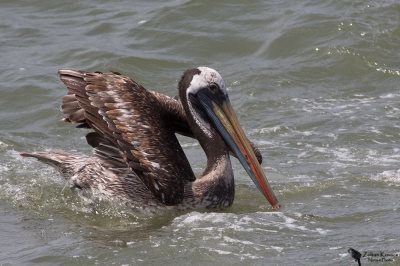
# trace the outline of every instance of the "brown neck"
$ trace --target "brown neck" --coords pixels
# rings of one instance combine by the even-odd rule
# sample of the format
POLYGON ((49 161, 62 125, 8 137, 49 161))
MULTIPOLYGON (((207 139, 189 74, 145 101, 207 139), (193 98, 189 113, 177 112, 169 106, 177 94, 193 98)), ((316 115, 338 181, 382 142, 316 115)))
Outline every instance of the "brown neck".
POLYGON ((234 198, 234 180, 232 167, 228 151, 229 150, 222 138, 213 127, 206 126, 207 132, 204 129, 204 125, 199 124, 198 119, 199 118, 193 117, 193 106, 189 107, 188 100, 185 95, 181 95, 182 104, 186 112, 188 123, 194 135, 198 140, 206 155, 207 159, 207 165, 202 175, 193 182, 187 185, 185 189, 185 197, 187 200, 183 205, 191 204, 197 207, 214 208, 231 206, 234 198))
POLYGON ((185 91, 186 90, 180 89, 180 98, 184 109, 186 114, 188 124, 193 133, 195 137, 199 142, 205 153, 207 158, 207 166, 204 174, 206 174, 211 167, 214 162, 225 155, 229 150, 226 144, 219 134, 212 126, 206 124, 212 122, 208 121, 203 121, 207 118, 201 118, 196 112, 194 104, 190 103, 185 91))
POLYGON ((221 208, 230 206, 233 203, 235 192, 233 172, 230 159, 228 153, 227 153, 208 165, 202 176, 198 178, 193 182, 186 184, 184 200, 181 205, 184 209, 191 208, 221 208))

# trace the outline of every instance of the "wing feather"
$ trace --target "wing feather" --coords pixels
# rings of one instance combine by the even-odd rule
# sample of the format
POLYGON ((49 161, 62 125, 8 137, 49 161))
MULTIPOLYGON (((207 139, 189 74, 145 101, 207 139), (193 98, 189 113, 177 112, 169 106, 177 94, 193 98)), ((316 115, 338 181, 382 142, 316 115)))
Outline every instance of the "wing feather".
POLYGON ((121 167, 121 161, 133 170, 152 193, 161 201, 168 205, 177 204, 183 199, 185 181, 193 181, 195 178, 188 161, 172 129, 163 109, 164 102, 159 102, 165 97, 156 97, 154 93, 147 90, 129 78, 113 73, 89 73, 82 71, 69 69, 59 71, 61 79, 68 88, 69 94, 64 97, 62 108, 67 117, 67 121, 75 123, 86 123, 96 131, 98 135, 90 137, 91 141, 95 143, 93 139, 98 138, 102 139, 96 147, 95 152, 97 156, 103 158, 108 157, 116 166, 121 167), (74 95, 77 102, 76 104, 70 95, 74 95), (83 110, 83 118, 80 109, 83 110), (105 138, 109 143, 105 144, 105 138), (76 110, 78 105, 80 110, 76 110))

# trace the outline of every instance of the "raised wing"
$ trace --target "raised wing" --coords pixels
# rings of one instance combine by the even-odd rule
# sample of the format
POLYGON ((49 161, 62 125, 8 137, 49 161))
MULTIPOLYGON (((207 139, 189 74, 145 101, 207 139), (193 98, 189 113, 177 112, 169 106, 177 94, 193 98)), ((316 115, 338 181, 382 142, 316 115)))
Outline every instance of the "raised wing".
MULTIPOLYGON (((86 83, 83 79, 85 72, 80 70, 71 70, 65 69, 59 71, 63 72, 74 71, 74 76, 67 74, 61 74, 61 78, 68 89, 68 94, 62 98, 62 103, 61 110, 68 117, 63 119, 63 121, 74 123, 80 123, 77 127, 81 128, 90 127, 87 123, 91 123, 85 118, 84 111, 78 101, 83 101, 87 98, 85 89, 86 83)), ((178 97, 171 98, 163 94, 148 89, 149 93, 153 94, 157 101, 164 117, 164 121, 168 123, 168 127, 175 132, 188 137, 195 138, 187 122, 186 116, 178 97)), ((262 163, 262 155, 259 149, 253 142, 249 140, 255 154, 260 164, 262 163)), ((102 117, 98 116, 99 120, 102 117)))
MULTIPOLYGON (((149 91, 129 78, 116 73, 90 73, 73 69, 63 69, 59 71, 61 79, 68 88, 68 94, 62 99, 62 110, 67 116, 66 121, 73 123, 80 123, 84 127, 91 127, 97 132, 96 136, 88 136, 88 142, 93 146, 90 141, 104 143, 97 147, 96 154, 104 159, 111 154, 116 165, 120 165, 124 161, 128 167, 134 171, 149 189, 161 202, 170 205, 179 203, 183 198, 185 181, 194 181, 195 178, 188 161, 175 135, 174 127, 170 125, 175 123, 182 124, 177 120, 170 122, 170 113, 164 111, 166 107, 165 99, 179 103, 167 96, 149 91), (115 148, 117 148, 121 157, 117 153, 115 148)), ((171 107, 174 111, 177 107, 171 107)))

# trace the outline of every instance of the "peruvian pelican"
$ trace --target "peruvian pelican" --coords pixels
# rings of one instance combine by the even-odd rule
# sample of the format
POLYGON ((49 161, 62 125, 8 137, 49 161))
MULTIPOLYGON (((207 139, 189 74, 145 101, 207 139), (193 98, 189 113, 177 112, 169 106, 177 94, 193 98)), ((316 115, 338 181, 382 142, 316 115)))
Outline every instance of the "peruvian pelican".
POLYGON ((233 171, 229 154, 232 153, 240 162, 257 187, 275 209, 279 209, 279 204, 270 186, 260 165, 262 157, 257 147, 247 139, 231 106, 223 79, 216 70, 206 67, 198 67, 184 71, 178 86, 179 100, 147 89, 131 79, 116 72, 101 73, 96 71, 92 73, 75 69, 59 69, 60 80, 67 86, 68 94, 62 98, 61 110, 67 116, 63 120, 70 123, 79 123, 78 127, 89 128, 94 130, 86 135, 87 142, 94 148, 94 156, 79 155, 60 150, 50 150, 45 152, 21 153, 24 157, 33 157, 56 168, 69 183, 71 188, 87 199, 99 197, 114 201, 122 202, 134 208, 144 208, 148 207, 186 209, 201 208, 220 208, 229 206, 233 203, 235 189, 233 171), (177 138, 175 132, 197 139, 206 154, 207 164, 202 175, 196 178, 177 138))

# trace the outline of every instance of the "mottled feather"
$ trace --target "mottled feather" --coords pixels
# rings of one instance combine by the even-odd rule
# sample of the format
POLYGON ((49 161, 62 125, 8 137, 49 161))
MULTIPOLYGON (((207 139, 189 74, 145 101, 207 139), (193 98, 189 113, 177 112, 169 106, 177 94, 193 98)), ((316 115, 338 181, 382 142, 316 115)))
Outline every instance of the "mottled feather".
MULTIPOLYGON (((162 202, 168 205, 176 204, 182 201, 184 193, 184 182, 196 180, 186 157, 172 129, 164 116, 168 115, 160 105, 159 97, 163 97, 150 92, 129 78, 113 73, 89 73, 71 69, 59 70, 62 80, 66 85, 71 94, 75 95, 79 105, 84 111, 84 119, 75 115, 77 111, 72 108, 63 110, 67 113, 69 121, 77 123, 85 122, 111 143, 113 147, 117 147, 127 166, 135 172, 151 192, 162 202), (172 162, 168 158, 176 159, 172 162)), ((75 102, 66 106, 76 106, 75 102)), ((69 98, 65 101, 70 103, 69 98)), ((97 151, 98 156, 102 153, 97 151)))
MULTIPOLYGON (((92 125, 93 129, 97 125, 104 123, 98 114, 96 108, 91 107, 88 97, 82 92, 85 92, 86 83, 83 79, 86 72, 74 69, 63 69, 59 71, 61 79, 68 89, 68 94, 63 97, 62 100, 61 110, 67 117, 63 119, 63 121, 73 123, 82 123, 77 127, 89 127, 88 121, 96 121, 95 125, 92 125), (86 105, 86 116, 91 119, 86 119, 82 105, 86 105)), ((163 116, 165 126, 172 131, 188 137, 195 138, 188 124, 186 116, 178 95, 176 95, 173 99, 165 95, 151 90, 147 90, 149 94, 152 94, 156 101, 158 106, 160 109, 163 116)), ((249 141, 260 164, 262 163, 262 154, 255 144, 249 140, 249 141)), ((103 100, 109 102, 115 101, 115 99, 111 97, 107 98, 107 94, 103 94, 103 100)), ((98 74, 103 74, 100 72, 95 72, 98 74)))

